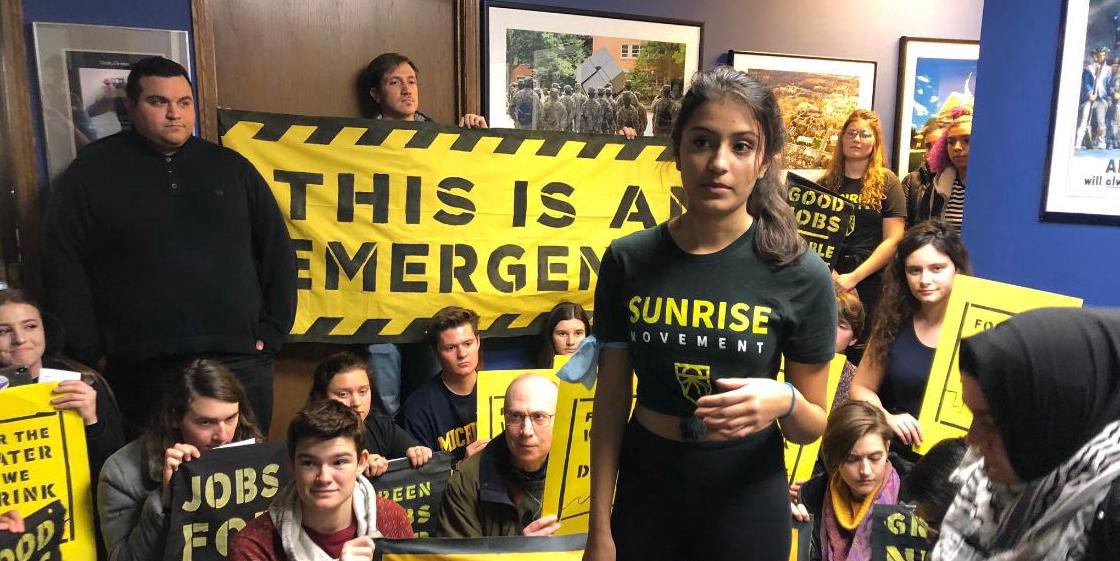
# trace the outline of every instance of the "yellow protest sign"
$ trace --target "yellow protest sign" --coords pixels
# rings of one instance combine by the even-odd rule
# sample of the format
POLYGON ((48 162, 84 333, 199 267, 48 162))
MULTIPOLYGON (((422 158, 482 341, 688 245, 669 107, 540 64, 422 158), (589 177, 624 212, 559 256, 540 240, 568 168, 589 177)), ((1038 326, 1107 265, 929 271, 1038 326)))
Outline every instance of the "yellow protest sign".
POLYGON ((683 212, 681 181, 665 139, 593 135, 498 129, 465 129, 399 121, 307 117, 221 110, 222 143, 244 155, 267 181, 287 221, 297 257, 298 309, 292 333, 299 339, 332 343, 421 340, 428 318, 445 305, 458 305, 478 310, 483 334, 506 336, 538 333, 547 313, 558 300, 571 300, 590 310, 599 263, 610 240, 656 224, 683 212))
POLYGON ((4 406, 0 414, 0 513, 14 509, 26 518, 55 501, 59 501, 65 510, 65 519, 61 529, 61 554, 63 559, 94 559, 96 555, 93 527, 92 496, 84 426, 80 416, 74 410, 56 411, 49 404, 55 384, 43 383, 10 388, 0 391, 4 406))
POLYGON ((588 528, 590 507, 590 433, 594 403, 595 388, 588 388, 581 384, 564 383, 560 386, 556 414, 553 421, 552 446, 547 464, 545 487, 542 499, 542 516, 552 514, 557 516, 561 524, 557 536, 587 532, 588 528))
MULTIPOLYGON (((788 480, 791 485, 796 481, 804 481, 810 479, 816 461, 820 450, 821 439, 819 438, 809 444, 799 444, 786 440, 785 445, 785 463, 787 470, 788 480)), ((826 414, 830 411, 834 402, 836 393, 847 359, 845 355, 836 354, 830 364, 826 388, 826 401, 824 409, 826 414)), ((779 373, 777 379, 781 382, 785 382, 784 363, 783 368, 779 373)))
POLYGON ((958 359, 961 339, 990 328, 1019 313, 1043 307, 1082 307, 1081 299, 958 274, 950 298, 926 388, 919 418, 925 437, 921 446, 914 449, 923 455, 936 443, 944 439, 964 436, 972 422, 972 415, 962 401, 958 359))

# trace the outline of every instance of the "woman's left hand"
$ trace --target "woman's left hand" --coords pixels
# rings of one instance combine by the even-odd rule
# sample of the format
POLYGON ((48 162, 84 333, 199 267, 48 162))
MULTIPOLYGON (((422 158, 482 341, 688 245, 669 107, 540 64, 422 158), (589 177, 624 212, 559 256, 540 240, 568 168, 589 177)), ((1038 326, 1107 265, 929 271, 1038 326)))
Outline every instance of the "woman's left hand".
POLYGON ((859 282, 852 273, 848 273, 835 276, 834 281, 834 285, 838 292, 850 292, 854 291, 859 282))
POLYGON ((97 392, 93 387, 80 380, 69 380, 61 382, 52 392, 60 395, 49 402, 57 410, 71 409, 77 411, 87 427, 98 422, 96 407, 97 392))
POLYGON ((764 378, 723 378, 714 381, 725 392, 701 397, 697 402, 696 416, 702 419, 706 427, 708 435, 713 435, 725 440, 745 437, 769 425, 779 416, 789 410, 790 402, 790 392, 786 385, 775 380, 764 378))

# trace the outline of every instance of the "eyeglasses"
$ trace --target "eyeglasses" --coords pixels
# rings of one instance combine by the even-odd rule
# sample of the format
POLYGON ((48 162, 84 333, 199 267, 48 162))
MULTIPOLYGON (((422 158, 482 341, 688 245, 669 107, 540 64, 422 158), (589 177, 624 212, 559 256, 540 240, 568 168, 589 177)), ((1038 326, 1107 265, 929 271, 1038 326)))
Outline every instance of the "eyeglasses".
POLYGON ((515 428, 522 427, 527 418, 531 419, 534 426, 541 428, 546 427, 550 424, 554 415, 542 412, 523 413, 513 412, 506 412, 504 415, 506 425, 515 428))
POLYGON ((852 130, 844 133, 844 136, 850 140, 854 140, 858 138, 862 139, 867 140, 874 138, 874 133, 870 131, 858 131, 852 130))

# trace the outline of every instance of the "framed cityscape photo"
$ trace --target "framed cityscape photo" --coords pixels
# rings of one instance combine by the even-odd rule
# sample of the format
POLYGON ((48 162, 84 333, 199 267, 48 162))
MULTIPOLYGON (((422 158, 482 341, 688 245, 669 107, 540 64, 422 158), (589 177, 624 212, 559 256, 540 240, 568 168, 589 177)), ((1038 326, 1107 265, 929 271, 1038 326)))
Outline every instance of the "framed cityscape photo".
POLYGON ((900 39, 897 101, 896 105, 894 169, 900 179, 920 166, 926 154, 922 139, 930 129, 948 124, 952 109, 961 106, 973 107, 979 45, 978 41, 903 37, 900 39))
POLYGON ((1120 224, 1120 124, 1114 125, 1116 112, 1120 107, 1120 28, 1117 17, 1120 10, 1120 0, 1066 0, 1057 66, 1056 87, 1051 116, 1051 135, 1039 217, 1047 221, 1120 224))
POLYGON ((48 171, 51 181, 65 170, 82 146, 131 126, 125 105, 125 87, 130 64, 147 56, 160 55, 180 63, 190 72, 189 44, 186 31, 179 31, 39 22, 33 22, 48 171))
POLYGON ((634 127, 640 136, 668 135, 674 104, 700 66, 703 23, 491 1, 483 7, 483 107, 491 127, 613 134, 623 126, 634 127))
POLYGON ((851 112, 856 109, 873 109, 876 62, 869 61, 730 50, 728 56, 729 64, 773 88, 778 98, 787 132, 785 164, 789 170, 798 170, 810 179, 816 180, 828 166, 842 126, 851 112))

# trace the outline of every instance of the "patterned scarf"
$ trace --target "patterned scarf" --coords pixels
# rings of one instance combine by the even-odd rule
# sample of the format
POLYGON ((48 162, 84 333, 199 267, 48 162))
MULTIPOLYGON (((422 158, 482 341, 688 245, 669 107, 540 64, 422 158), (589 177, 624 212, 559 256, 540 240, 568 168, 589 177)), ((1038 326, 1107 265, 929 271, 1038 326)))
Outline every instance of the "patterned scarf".
POLYGON ((868 561, 871 556, 871 510, 875 504, 897 504, 900 479, 892 464, 887 462, 887 471, 883 482, 877 490, 866 497, 857 511, 852 511, 849 505, 846 488, 837 471, 830 477, 827 494, 824 501, 820 531, 820 538, 823 561, 868 561))
POLYGON ((1077 561, 1084 558, 1095 511, 1106 497, 1114 480, 1120 476, 1120 421, 1113 421, 1065 462, 1045 476, 1018 486, 1001 485, 988 479, 983 470, 983 459, 971 448, 952 478, 963 485, 943 521, 939 540, 932 554, 933 561, 1077 561))

